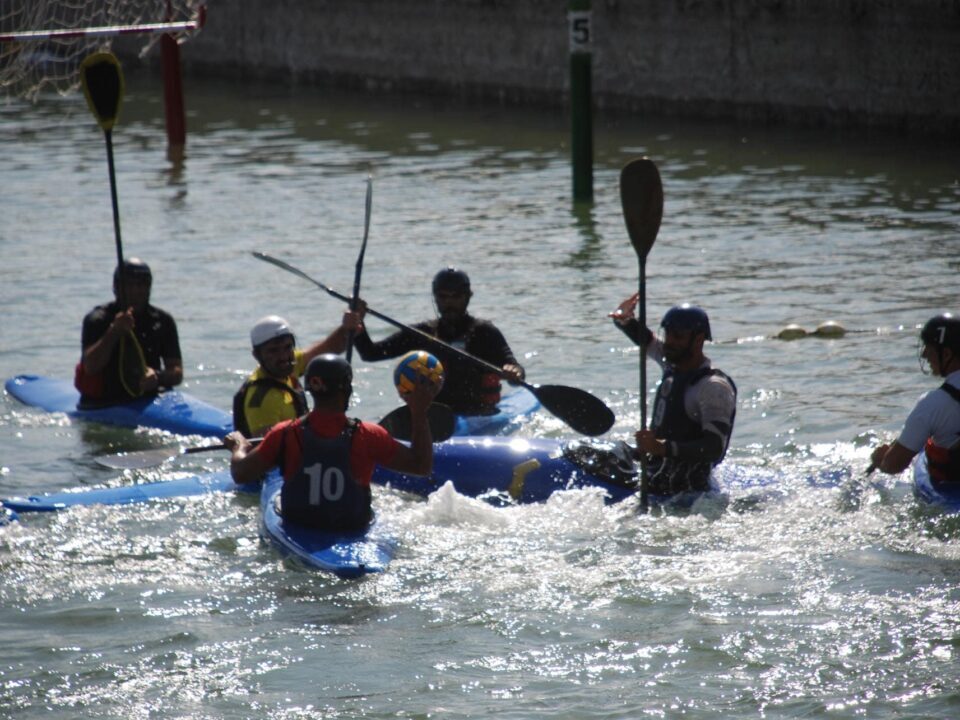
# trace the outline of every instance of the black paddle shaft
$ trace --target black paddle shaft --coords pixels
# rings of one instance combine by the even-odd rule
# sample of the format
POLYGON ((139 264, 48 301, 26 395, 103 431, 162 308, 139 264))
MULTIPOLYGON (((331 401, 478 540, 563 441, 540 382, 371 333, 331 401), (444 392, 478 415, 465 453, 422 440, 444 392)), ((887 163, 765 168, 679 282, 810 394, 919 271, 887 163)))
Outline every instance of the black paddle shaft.
MULTIPOLYGON (((661 178, 656 165, 647 158, 638 158, 623 167, 620 178, 620 190, 622 210, 631 243, 638 258, 639 272, 638 284, 640 336, 640 356, 639 360, 641 428, 646 430, 647 424, 646 389, 647 385, 646 370, 646 296, 645 291, 646 259, 656 239, 662 219, 663 207, 663 195, 661 178)), ((648 507, 648 474, 645 454, 641 454, 640 508, 645 512, 648 507)))

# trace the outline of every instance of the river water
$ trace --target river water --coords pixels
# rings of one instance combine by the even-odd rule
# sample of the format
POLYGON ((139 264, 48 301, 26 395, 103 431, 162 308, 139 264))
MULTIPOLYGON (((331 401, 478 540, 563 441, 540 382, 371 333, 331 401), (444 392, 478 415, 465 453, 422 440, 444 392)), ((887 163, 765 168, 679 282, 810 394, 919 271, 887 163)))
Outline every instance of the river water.
MULTIPOLYGON (((145 258, 154 268, 154 302, 178 318, 189 392, 225 409, 251 363, 247 329, 261 314, 282 313, 305 341, 327 334, 343 307, 313 286, 249 256, 258 249, 288 260, 323 282, 348 293, 363 230, 365 177, 373 175, 373 211, 362 293, 372 307, 406 322, 431 316, 430 278, 448 263, 471 273, 475 314, 497 320, 534 382, 576 385, 602 397, 618 415, 611 439, 628 439, 639 422, 638 354, 605 317, 637 284, 637 263, 619 212, 618 169, 631 157, 648 154, 661 168, 666 199, 663 225, 647 263, 649 318, 684 300, 708 308, 716 341, 707 352, 739 385, 738 421, 728 461, 778 473, 781 493, 683 513, 638 515, 633 501, 607 506, 595 491, 563 492, 541 505, 494 507, 444 489, 425 501, 378 487, 374 501, 400 538, 400 553, 386 574, 350 582, 297 569, 258 541, 256 500, 228 494, 139 506, 73 509, 0 528, 0 716, 22 718, 389 718, 715 718, 950 718, 960 714, 960 521, 918 507, 906 475, 859 484, 871 445, 892 437, 919 395, 936 384, 916 364, 916 326, 938 311, 958 310, 960 154, 946 143, 820 131, 773 130, 632 116, 597 117, 595 204, 572 207, 564 114, 443 105, 440 101, 339 96, 305 86, 294 90, 189 81, 189 155, 180 171, 167 162, 155 79, 133 76, 114 137, 125 253, 145 258), (840 339, 772 340, 790 322, 812 329, 829 319, 852 331, 840 339)), ((0 140, 6 152, 0 194, 0 376, 29 372, 67 378, 78 357, 80 318, 108 297, 115 254, 103 138, 79 97, 0 106, 0 140)), ((78 424, 31 410, 0 396, 0 496, 184 475, 226 466, 225 456, 210 454, 124 477, 93 462, 100 454, 173 442, 159 434, 78 424)), ((374 420, 397 405, 387 364, 358 363, 354 414, 374 420)), ((541 413, 519 435, 573 438, 558 420, 541 413)), ((372 318, 375 338, 391 330, 372 318)))

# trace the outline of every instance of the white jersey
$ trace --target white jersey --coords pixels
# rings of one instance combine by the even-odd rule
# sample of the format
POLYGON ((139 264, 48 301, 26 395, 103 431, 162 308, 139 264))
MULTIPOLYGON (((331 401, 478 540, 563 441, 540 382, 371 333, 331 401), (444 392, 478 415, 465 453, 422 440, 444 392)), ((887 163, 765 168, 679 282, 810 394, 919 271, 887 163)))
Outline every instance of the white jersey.
MULTIPOLYGON (((923 395, 907 418, 897 442, 908 450, 917 453, 923 449, 928 439, 932 438, 934 444, 940 447, 948 448, 954 445, 960 437, 960 403, 939 387, 923 395)), ((945 380, 950 385, 960 390, 960 369, 947 376, 945 380)))

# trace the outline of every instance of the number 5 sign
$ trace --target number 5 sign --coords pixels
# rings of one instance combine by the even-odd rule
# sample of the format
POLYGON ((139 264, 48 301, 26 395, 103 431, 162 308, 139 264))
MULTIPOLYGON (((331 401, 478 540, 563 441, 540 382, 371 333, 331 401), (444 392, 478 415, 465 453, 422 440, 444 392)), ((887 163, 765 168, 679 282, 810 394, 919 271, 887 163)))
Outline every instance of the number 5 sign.
POLYGON ((591 25, 592 13, 589 8, 589 2, 572 2, 571 7, 585 7, 589 9, 572 9, 568 12, 569 36, 569 50, 571 54, 583 53, 588 55, 592 50, 592 29, 591 25))

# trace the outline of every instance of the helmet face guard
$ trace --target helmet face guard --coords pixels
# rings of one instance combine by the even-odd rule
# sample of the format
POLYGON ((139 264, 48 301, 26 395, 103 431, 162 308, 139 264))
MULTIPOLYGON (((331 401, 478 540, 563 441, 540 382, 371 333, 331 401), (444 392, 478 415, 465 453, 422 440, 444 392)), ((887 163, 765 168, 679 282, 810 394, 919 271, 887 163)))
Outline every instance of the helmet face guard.
POLYGON ((453 267, 448 267, 438 272, 434 277, 432 283, 432 290, 433 294, 444 291, 458 293, 470 294, 471 290, 470 281, 468 275, 463 271, 453 267))
POLYGON ((712 336, 708 317, 706 312, 700 307, 686 303, 672 307, 664 316, 660 324, 666 331, 691 331, 694 335, 703 333, 705 340, 712 340, 712 336))
POLYGON ((926 322, 920 333, 918 343, 918 358, 921 370, 925 374, 929 374, 925 355, 928 347, 936 350, 939 364, 942 372, 943 366, 943 353, 945 349, 950 349, 955 355, 960 355, 960 319, 949 313, 943 313, 932 318, 926 322))
POLYGON ((113 279, 115 285, 119 282, 122 276, 124 281, 138 281, 147 284, 152 284, 152 273, 150 267, 140 259, 135 257, 124 259, 122 267, 118 265, 115 269, 113 279))

